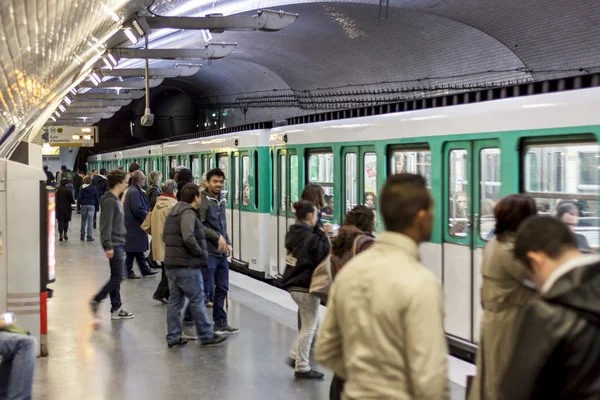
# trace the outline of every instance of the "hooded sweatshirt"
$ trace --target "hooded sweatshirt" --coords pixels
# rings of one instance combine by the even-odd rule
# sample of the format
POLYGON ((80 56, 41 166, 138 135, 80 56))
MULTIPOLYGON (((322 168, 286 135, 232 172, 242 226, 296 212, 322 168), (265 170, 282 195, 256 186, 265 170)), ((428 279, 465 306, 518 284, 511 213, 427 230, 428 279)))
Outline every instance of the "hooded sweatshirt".
POLYGON ((559 268, 562 273, 548 288, 544 287, 542 294, 530 301, 523 311, 522 322, 517 331, 517 335, 511 360, 500 384, 499 399, 506 400, 545 399, 572 399, 585 400, 600 399, 600 328, 600 255, 586 255, 571 261, 559 268))
POLYGON ((184 202, 180 202, 175 205, 166 219, 163 234, 163 240, 165 244, 165 257, 164 261, 166 269, 183 268, 206 268, 208 265, 208 252, 202 224, 200 221, 199 211, 188 203, 184 202))
POLYGON ((286 269, 280 283, 281 287, 290 291, 302 291, 307 292, 310 286, 313 273, 317 266, 328 256, 331 245, 326 233, 319 231, 304 223, 297 222, 290 227, 285 239, 285 246, 287 251, 286 264, 286 269))
POLYGON ((88 184, 83 184, 78 196, 77 200, 77 204, 78 210, 82 206, 95 206, 95 212, 99 211, 100 202, 100 198, 97 190, 95 186, 88 184))

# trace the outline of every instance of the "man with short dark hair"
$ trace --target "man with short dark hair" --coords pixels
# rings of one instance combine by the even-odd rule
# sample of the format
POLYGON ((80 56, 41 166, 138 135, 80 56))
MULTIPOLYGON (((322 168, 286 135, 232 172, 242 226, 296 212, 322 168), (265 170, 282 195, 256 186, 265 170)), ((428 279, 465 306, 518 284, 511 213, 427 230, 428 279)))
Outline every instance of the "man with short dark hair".
POLYGON ((49 171, 49 167, 48 165, 44 165, 43 168, 47 178, 46 183, 47 186, 51 186, 55 179, 54 175, 49 171))
POLYGON ((586 252, 591 252, 592 250, 586 237, 582 234, 576 233, 575 229, 579 224, 579 211, 578 207, 574 204, 569 202, 564 203, 560 204, 557 210, 557 218, 569 226, 570 229, 574 234, 577 240, 578 246, 579 249, 586 252))
POLYGON ((210 296, 214 284, 213 317, 215 325, 215 332, 222 334, 237 334, 240 329, 232 327, 228 324, 225 302, 229 286, 229 265, 228 258, 231 253, 232 248, 227 232, 226 212, 227 200, 222 194, 225 178, 224 172, 218 167, 207 172, 208 189, 201 193, 202 199, 200 206, 200 219, 203 224, 208 248, 208 269, 203 271, 205 294, 207 301, 211 301, 210 296))
POLYGON ((431 238, 433 223, 433 202, 424 178, 419 175, 402 173, 388 178, 381 192, 379 209, 386 229, 369 249, 353 257, 336 276, 330 292, 325 319, 317 339, 315 360, 334 371, 336 376, 346 380, 343 393, 344 399, 351 400, 368 398, 386 400, 396 399, 439 400, 448 398, 447 347, 443 326, 442 286, 433 273, 420 264, 418 245, 431 238))
POLYGON ((168 333, 167 342, 169 348, 185 345, 187 341, 182 334, 182 326, 181 311, 184 305, 185 297, 189 299, 189 308, 202 345, 205 346, 219 343, 227 339, 214 331, 208 317, 204 301, 204 289, 201 269, 206 268, 208 264, 208 255, 203 226, 200 221, 198 207, 200 203, 200 194, 198 185, 191 183, 184 186, 181 191, 181 201, 175 205, 166 219, 163 234, 163 238, 165 245, 165 257, 164 262, 169 284, 169 296, 167 312, 168 333))
POLYGON ((110 279, 99 292, 90 302, 90 306, 96 323, 98 322, 98 310, 100 302, 110 295, 111 302, 111 319, 131 319, 135 315, 123 309, 120 294, 120 288, 124 268, 126 232, 122 205, 118 198, 119 194, 123 192, 126 188, 125 177, 125 172, 116 170, 108 174, 108 181, 109 191, 105 193, 101 200, 100 232, 102 245, 109 260, 110 270, 110 279))
POLYGON ((523 311, 523 316, 518 327, 512 356, 500 385, 499 400, 550 399, 600 399, 600 290, 600 254, 583 255, 578 248, 577 240, 567 225, 557 219, 547 216, 539 216, 528 219, 518 228, 514 250, 515 257, 523 263, 532 281, 540 292, 539 296, 530 301, 523 311))

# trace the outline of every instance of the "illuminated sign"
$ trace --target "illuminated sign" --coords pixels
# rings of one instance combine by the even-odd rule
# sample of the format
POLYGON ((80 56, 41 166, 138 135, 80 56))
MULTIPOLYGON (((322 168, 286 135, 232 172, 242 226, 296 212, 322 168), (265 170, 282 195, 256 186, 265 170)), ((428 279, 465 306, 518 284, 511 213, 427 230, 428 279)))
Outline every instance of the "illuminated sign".
POLYGON ((56 206, 56 196, 54 191, 48 192, 48 261, 48 283, 54 282, 56 278, 56 267, 55 246, 55 242, 56 206))
POLYGON ((95 143, 95 138, 98 133, 97 127, 64 126, 52 126, 48 128, 48 141, 53 146, 84 147, 93 147, 95 143))

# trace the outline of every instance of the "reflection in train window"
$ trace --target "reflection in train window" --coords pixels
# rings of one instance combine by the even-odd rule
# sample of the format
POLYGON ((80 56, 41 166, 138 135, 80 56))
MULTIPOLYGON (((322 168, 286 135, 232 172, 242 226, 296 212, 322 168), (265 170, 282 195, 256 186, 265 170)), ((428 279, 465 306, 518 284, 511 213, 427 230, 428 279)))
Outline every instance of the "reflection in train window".
POLYGON ((467 150, 463 149, 450 150, 449 157, 449 170, 450 174, 448 183, 450 192, 449 205, 449 231, 451 235, 459 237, 467 237, 470 228, 468 210, 468 154, 467 150))
POLYGON ((291 204, 293 204, 299 200, 299 186, 298 182, 299 174, 298 176, 299 170, 299 163, 297 154, 292 154, 289 159, 290 161, 290 190, 291 204))
POLYGON ((286 211, 287 189, 286 185, 287 181, 286 160, 286 155, 280 155, 280 176, 279 174, 280 180, 280 211, 284 212, 286 211))
POLYGON ((242 159, 242 202, 244 206, 248 206, 250 203, 250 185, 249 178, 250 174, 249 161, 249 156, 245 155, 242 159))
POLYGON ((493 230, 495 225, 494 208, 501 197, 501 151, 497 148, 488 148, 480 150, 480 188, 479 211, 479 229, 481 239, 486 240, 490 239, 493 235, 493 230))
MULTIPOLYGON (((308 170, 308 182, 318 184, 323 187, 326 199, 332 200, 334 194, 333 189, 334 161, 333 153, 313 153, 309 155, 308 170)), ((324 208, 322 217, 331 218, 333 214, 326 214, 324 208)))
POLYGON ((390 160, 391 163, 390 168, 391 174, 408 173, 418 174, 425 177, 427 187, 431 187, 431 152, 428 150, 395 150, 390 160))
POLYGON ((373 152, 369 152, 364 154, 364 165, 363 182, 364 204, 371 209, 376 210, 377 208, 377 155, 373 152))
POLYGON ((353 208, 358 204, 357 192, 357 157, 356 153, 347 153, 345 157, 345 191, 346 213, 353 208))
POLYGON ((199 184, 201 180, 200 169, 200 163, 199 156, 195 155, 193 156, 192 157, 192 161, 191 168, 195 184, 199 184))
POLYGON ((596 250, 600 245, 600 234, 598 226, 599 218, 597 193, 600 188, 598 177, 600 165, 600 146, 596 143, 578 142, 580 143, 541 144, 531 145, 526 147, 524 168, 525 176, 525 191, 535 199, 540 214, 557 216, 558 211, 566 211, 561 217, 573 230, 577 237, 581 249, 590 248, 596 250))

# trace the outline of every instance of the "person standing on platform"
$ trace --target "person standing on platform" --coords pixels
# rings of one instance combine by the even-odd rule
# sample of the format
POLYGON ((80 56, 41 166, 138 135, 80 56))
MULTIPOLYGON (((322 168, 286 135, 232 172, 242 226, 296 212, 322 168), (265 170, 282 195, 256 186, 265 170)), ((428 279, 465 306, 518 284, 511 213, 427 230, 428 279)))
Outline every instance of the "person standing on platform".
POLYGON ((333 370, 336 376, 346 380, 343 391, 343 398, 349 400, 370 398, 384 400, 400 399, 423 400, 439 400, 448 399, 447 343, 443 327, 442 287, 439 281, 419 260, 418 244, 430 240, 433 226, 433 202, 423 176, 404 173, 388 177, 380 196, 380 210, 386 229, 377 239, 371 248, 352 258, 335 277, 329 296, 326 315, 317 339, 314 358, 323 365, 333 370))
MULTIPOLYGON (((121 200, 122 204, 124 204, 129 188, 132 184, 132 177, 133 173, 140 170, 140 166, 136 163, 131 163, 128 168, 129 172, 126 176, 126 180, 128 185, 128 187, 123 193, 121 196, 121 200)), ((141 185, 144 186, 145 182, 141 185)))
POLYGON ((192 171, 186 168, 182 168, 178 173, 177 178, 177 185, 178 193, 179 197, 181 194, 181 190, 185 185, 189 183, 193 183, 193 176, 192 171))
POLYGON ((79 197, 79 193, 83 184, 83 178, 80 174, 78 169, 74 169, 73 176, 74 195, 75 199, 79 197))
POLYGON ((177 191, 177 186, 174 180, 167 180, 162 186, 162 193, 157 197, 156 204, 151 215, 151 232, 152 240, 151 244, 154 261, 160 264, 161 272, 161 280, 152 298, 166 304, 169 298, 169 285, 164 266, 165 252, 166 251, 163 236, 164 228, 166 219, 172 209, 178 202, 176 197, 177 191))
POLYGON ((498 400, 563 399, 591 400, 600 398, 600 282, 600 254, 582 254, 577 238, 567 224, 549 216, 538 216, 527 219, 519 228, 516 235, 514 249, 515 258, 522 262, 527 274, 540 293, 525 306, 517 330, 511 356, 500 382, 498 400))
MULTIPOLYGON (((101 168, 100 173, 92 178, 92 183, 96 188, 98 192, 100 199, 108 189, 107 179, 106 176, 107 172, 105 168, 101 168)), ((95 213, 94 216, 93 226, 95 230, 97 226, 97 213, 95 213)))
MULTIPOLYGON (((76 203, 72 192, 68 185, 68 180, 64 177, 61 181, 57 189, 56 198, 56 216, 58 223, 59 237, 59 241, 68 241, 68 237, 69 223, 72 217, 72 205, 76 203)), ((63 172, 62 176, 67 176, 63 172)))
POLYGON ((227 315, 225 308, 225 300, 227 296, 229 285, 229 265, 228 258, 231 253, 232 248, 227 232, 226 211, 227 199, 222 197, 225 175, 221 169, 215 168, 207 173, 208 188, 202 194, 200 205, 200 219, 204 226, 209 255, 208 260, 208 269, 203 270, 204 285, 207 298, 210 293, 213 282, 215 287, 214 298, 213 318, 215 325, 215 332, 221 334, 237 334, 240 329, 232 327, 228 324, 227 315))
POLYGON ((147 197, 141 188, 147 179, 141 171, 134 171, 131 177, 131 183, 128 189, 128 193, 122 197, 125 198, 124 206, 125 222, 127 232, 125 250, 127 255, 125 262, 129 279, 138 279, 141 277, 134 274, 133 267, 134 260, 137 260, 142 276, 147 277, 157 274, 159 271, 152 271, 148 265, 144 253, 149 249, 148 235, 141 227, 149 211, 147 197))
POLYGON ((280 287, 288 290, 293 300, 297 303, 302 323, 302 328, 298 334, 290 355, 290 361, 295 360, 295 379, 322 379, 325 375, 312 369, 309 363, 309 355, 311 346, 317 327, 317 322, 319 318, 319 311, 320 299, 309 292, 314 271, 329 255, 331 245, 328 237, 323 228, 315 230, 318 220, 318 211, 312 202, 303 200, 292 205, 295 211, 296 221, 289 229, 285 238, 285 246, 287 251, 286 264, 286 269, 281 281, 280 287))
POLYGON ((84 241, 86 237, 86 226, 87 228, 87 241, 94 241, 92 234, 93 219, 99 209, 100 199, 96 187, 91 184, 92 180, 91 176, 86 176, 83 180, 83 186, 79 193, 79 196, 77 200, 77 206, 81 211, 81 219, 80 240, 84 241))
POLYGON ((125 255, 126 232, 123 207, 118 198, 127 186, 125 180, 125 172, 116 170, 109 173, 108 178, 109 191, 105 193, 101 200, 100 230, 102 246, 109 261, 110 271, 110 276, 109 280, 100 291, 90 302, 90 306, 96 324, 98 321, 98 310, 100 302, 104 300, 107 296, 110 296, 111 306, 111 319, 130 319, 135 316, 123 308, 120 293, 120 286, 123 278, 125 255))
POLYGON ((149 202, 149 208, 152 212, 156 204, 157 200, 161 193, 161 190, 159 186, 162 176, 161 172, 157 171, 154 171, 149 174, 148 179, 148 184, 149 188, 147 194, 149 202))
POLYGON ((189 301, 189 309, 202 345, 206 346, 222 342, 227 339, 213 330, 207 312, 204 301, 204 289, 201 269, 207 269, 209 256, 204 233, 204 229, 201 223, 198 208, 200 201, 200 194, 198 185, 188 184, 182 188, 181 201, 175 205, 166 219, 163 234, 163 239, 165 243, 165 267, 169 285, 170 296, 168 302, 167 315, 168 333, 166 339, 169 348, 185 345, 187 341, 182 335, 182 322, 181 313, 186 297, 189 301))
POLYGON ((47 178, 46 183, 47 186, 52 186, 52 183, 55 182, 55 178, 53 174, 49 171, 49 167, 46 165, 44 165, 43 168, 47 178))

